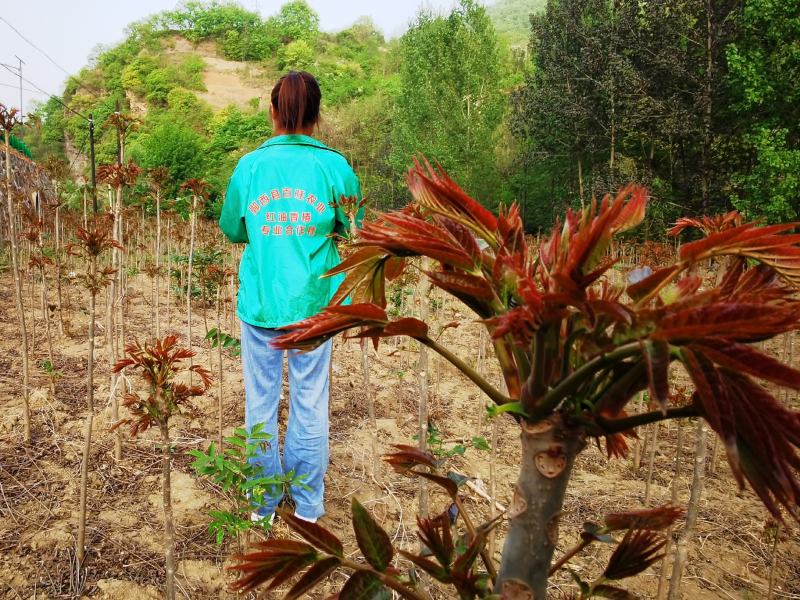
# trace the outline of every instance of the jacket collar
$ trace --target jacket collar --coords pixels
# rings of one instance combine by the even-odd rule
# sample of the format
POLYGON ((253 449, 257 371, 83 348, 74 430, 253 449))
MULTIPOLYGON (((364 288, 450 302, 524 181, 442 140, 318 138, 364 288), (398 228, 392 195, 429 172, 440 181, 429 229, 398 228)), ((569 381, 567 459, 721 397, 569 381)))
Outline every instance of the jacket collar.
POLYGON ((263 143, 259 148, 264 148, 281 145, 297 145, 310 146, 328 150, 333 150, 321 142, 313 137, 297 134, 283 134, 285 135, 274 136, 263 143))

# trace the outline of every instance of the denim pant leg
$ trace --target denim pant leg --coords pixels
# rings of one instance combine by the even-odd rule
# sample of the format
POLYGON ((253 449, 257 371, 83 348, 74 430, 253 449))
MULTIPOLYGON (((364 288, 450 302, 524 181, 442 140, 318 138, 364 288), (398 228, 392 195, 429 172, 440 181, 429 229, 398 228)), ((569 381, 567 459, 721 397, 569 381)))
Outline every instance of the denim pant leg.
MULTIPOLYGON (((280 334, 274 330, 254 326, 241 321, 241 352, 245 393, 245 426, 249 431, 255 425, 261 422, 264 426, 263 431, 273 436, 265 451, 257 456, 252 461, 262 466, 261 477, 283 476, 278 435, 277 418, 282 380, 284 351, 275 349, 270 344, 270 340, 280 334)), ((282 497, 282 488, 277 486, 273 491, 262 499, 254 497, 253 501, 256 506, 262 505, 258 510, 259 514, 268 515, 274 512, 282 497)))
POLYGON ((329 375, 332 341, 328 341, 310 352, 289 351, 290 414, 284 448, 284 464, 287 472, 293 471, 297 475, 306 475, 303 483, 311 489, 296 485, 291 487, 291 494, 296 506, 296 514, 307 519, 316 519, 323 515, 324 478, 329 461, 329 375))

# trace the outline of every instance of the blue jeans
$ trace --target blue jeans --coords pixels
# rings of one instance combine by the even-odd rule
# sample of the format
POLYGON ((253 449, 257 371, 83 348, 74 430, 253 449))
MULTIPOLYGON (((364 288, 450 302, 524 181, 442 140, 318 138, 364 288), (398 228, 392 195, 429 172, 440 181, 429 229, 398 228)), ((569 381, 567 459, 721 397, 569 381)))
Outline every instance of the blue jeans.
MULTIPOLYGON (((283 332, 257 327, 241 322, 241 348, 245 393, 245 426, 249 430, 258 423, 264 423, 264 432, 273 436, 265 452, 254 459, 263 467, 261 475, 267 477, 292 472, 296 475, 305 475, 303 482, 310 489, 297 485, 292 485, 290 491, 295 504, 295 514, 306 519, 316 519, 323 515, 324 478, 329 460, 329 371, 332 341, 328 341, 312 351, 303 353, 295 350, 288 351, 290 399, 289 415, 282 462, 278 437, 277 418, 282 380, 284 351, 273 348, 269 342, 283 332)), ((282 497, 282 490, 273 496, 265 495, 259 514, 268 515, 274 512, 282 497)))

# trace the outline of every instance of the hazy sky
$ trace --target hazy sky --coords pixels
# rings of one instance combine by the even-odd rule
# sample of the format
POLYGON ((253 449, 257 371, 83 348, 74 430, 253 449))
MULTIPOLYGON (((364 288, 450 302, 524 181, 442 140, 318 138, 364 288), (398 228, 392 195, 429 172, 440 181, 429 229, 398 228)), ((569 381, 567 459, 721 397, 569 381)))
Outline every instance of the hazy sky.
MULTIPOLYGON (((61 95, 68 74, 76 74, 85 64, 97 44, 112 45, 124 39, 124 29, 130 23, 161 11, 174 8, 179 0, 0 0, 0 62, 17 68, 17 55, 23 60, 22 75, 32 83, 23 82, 23 106, 26 112, 34 101, 43 101, 47 96, 34 88, 34 84, 49 93, 61 95), (51 57, 59 66, 52 63, 11 28, 9 24, 51 57)), ((350 26, 359 16, 369 15, 389 38, 401 34, 422 5, 429 9, 446 11, 454 5, 455 0, 306 0, 320 16, 321 30, 334 31, 350 26)), ((20 103, 19 80, 16 73, 0 66, 0 101, 7 106, 18 107, 20 103)), ((259 12, 265 17, 276 13, 285 0, 239 0, 242 7, 259 12)))

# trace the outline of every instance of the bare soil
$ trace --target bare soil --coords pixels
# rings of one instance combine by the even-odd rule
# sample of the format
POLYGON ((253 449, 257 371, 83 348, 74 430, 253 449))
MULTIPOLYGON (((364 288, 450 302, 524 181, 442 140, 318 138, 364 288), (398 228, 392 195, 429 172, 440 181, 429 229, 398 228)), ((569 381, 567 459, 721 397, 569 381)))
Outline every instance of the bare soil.
MULTIPOLYGON (((101 333, 96 381, 96 424, 89 482, 88 557, 82 572, 75 567, 75 530, 85 394, 86 317, 81 289, 71 288, 68 333, 55 341, 55 367, 62 372, 52 399, 45 376, 37 372, 31 400, 35 426, 33 444, 22 444, 21 364, 10 275, 0 274, 0 465, 0 599, 46 598, 153 599, 161 597, 164 575, 160 494, 160 465, 154 431, 125 442, 123 460, 113 460, 109 398, 109 367, 101 333)), ((351 497, 359 498, 383 524, 398 547, 416 549, 415 520, 419 482, 393 474, 371 456, 370 435, 358 344, 337 339, 334 350, 331 404, 331 461, 326 482, 326 514, 322 523, 344 539, 348 556, 357 550, 348 517, 351 497), (380 466, 375 479, 370 476, 373 463, 380 466)), ((709 474, 683 585, 684 599, 765 599, 773 547, 764 529, 769 517, 751 491, 738 491, 720 452, 716 473, 709 474)), ((235 598, 229 591, 231 554, 240 550, 237 544, 216 545, 207 532, 208 510, 225 506, 222 496, 211 485, 194 477, 187 452, 216 438, 216 387, 197 403, 197 414, 178 417, 171 428, 177 451, 173 477, 179 592, 184 598, 235 598)), ((559 552, 575 544, 584 521, 600 520, 605 513, 642 507, 647 462, 635 471, 631 459, 609 461, 599 449, 590 445, 578 460, 562 518, 559 552)), ((393 443, 411 443, 416 432, 419 391, 415 370, 417 350, 403 340, 383 344, 370 357, 381 453, 393 443)), ((479 418, 485 403, 474 386, 447 364, 433 358, 428 370, 431 420, 449 446, 478 434, 491 440, 492 423, 479 418)), ((673 423, 661 429, 655 457, 651 506, 668 502, 675 476, 680 504, 687 502, 691 475, 694 424, 673 423), (685 461, 676 475, 673 468, 677 427, 683 427, 685 461)), ((437 296, 431 308, 441 324, 460 319, 463 325, 442 332, 441 341, 474 364, 480 327, 463 307, 437 296)), ((774 598, 800 598, 800 540, 796 526, 782 527, 776 557, 774 598)), ((497 420, 497 502, 508 507, 519 458, 517 427, 509 418, 497 420)), ((126 329, 130 337, 146 338, 151 333, 150 278, 142 274, 132 278, 126 329)), ((225 357, 224 419, 227 432, 243 424, 243 393, 238 359, 225 357)), ((453 458, 450 466, 470 476, 476 488, 490 489, 490 453, 469 449, 464 457, 453 458)), ((573 569, 591 580, 602 572, 611 548, 599 545, 573 561, 573 569)), ((643 598, 654 598, 661 564, 624 583, 643 598)), ((29 323, 34 315, 36 360, 46 358, 43 316, 27 296, 29 323)), ((489 502, 472 488, 465 488, 466 504, 479 520, 489 515, 489 502)), ((195 307, 194 343, 200 361, 208 362, 208 352, 202 340, 202 306, 195 307)), ((567 598, 576 588, 564 571, 552 580, 551 598, 567 598)), ((341 588, 347 574, 337 572, 309 598, 324 598, 341 588)), ((182 309, 172 305, 167 330, 183 333, 182 309)), ((431 489, 431 510, 445 509, 444 498, 431 489)), ((506 524, 499 529, 495 557, 499 559, 506 524)), ((276 522, 277 536, 291 535, 282 522, 276 522)), ((448 598, 447 592, 431 588, 434 598, 448 598)))
POLYGON ((170 39, 171 46, 167 52, 178 58, 191 54, 200 56, 206 62, 203 77, 206 90, 197 93, 198 97, 206 102, 216 111, 231 105, 243 108, 253 99, 258 99, 260 108, 266 106, 271 88, 267 84, 272 74, 269 69, 256 66, 251 62, 241 62, 229 60, 222 57, 214 41, 203 41, 196 45, 182 37, 176 36, 170 39))

